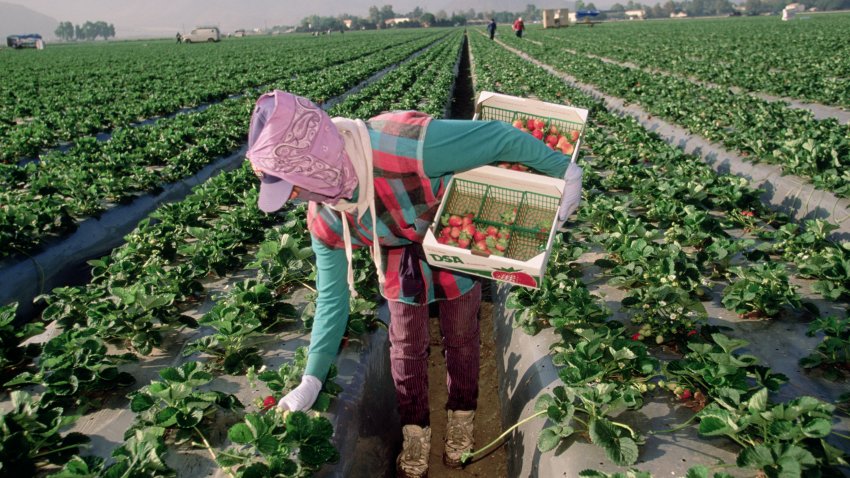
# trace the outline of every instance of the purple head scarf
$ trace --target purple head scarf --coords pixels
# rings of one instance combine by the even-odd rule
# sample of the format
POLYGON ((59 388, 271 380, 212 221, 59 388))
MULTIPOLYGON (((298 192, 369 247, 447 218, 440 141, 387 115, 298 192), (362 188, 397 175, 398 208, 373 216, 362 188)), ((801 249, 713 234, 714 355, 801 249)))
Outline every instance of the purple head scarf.
POLYGON ((278 90, 261 95, 256 104, 250 124, 247 155, 255 171, 262 172, 258 205, 262 211, 272 212, 281 208, 288 200, 294 185, 314 195, 303 194, 308 197, 326 197, 329 204, 334 204, 343 198, 351 197, 357 184, 356 174, 344 150, 344 141, 328 115, 308 99, 278 90))

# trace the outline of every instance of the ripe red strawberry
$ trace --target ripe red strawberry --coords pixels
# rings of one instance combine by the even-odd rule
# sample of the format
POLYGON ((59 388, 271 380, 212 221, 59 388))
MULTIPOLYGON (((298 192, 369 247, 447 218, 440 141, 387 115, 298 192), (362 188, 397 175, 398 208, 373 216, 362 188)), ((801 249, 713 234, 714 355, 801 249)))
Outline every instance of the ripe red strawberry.
POLYGON ((686 400, 692 398, 692 392, 688 389, 684 389, 681 395, 681 399, 686 400))
POLYGON ((532 132, 532 136, 539 140, 542 140, 544 135, 542 131, 538 129, 537 129, 532 132))
POLYGON ((461 228, 459 227, 452 227, 451 230, 450 237, 454 239, 456 239, 460 236, 461 230, 461 228))
POLYGON ((546 143, 551 146, 552 146, 556 145, 558 140, 558 136, 554 134, 549 134, 546 138, 546 143))
POLYGON ((495 236, 498 232, 498 229, 494 226, 491 225, 486 228, 486 234, 491 237, 495 236))
POLYGON ((535 129, 540 130, 542 130, 541 131, 545 129, 545 124, 542 120, 538 119, 534 119, 535 129))
POLYGON ((527 129, 532 131, 536 129, 536 120, 532 118, 529 118, 526 123, 527 129))
POLYGON ((574 143, 578 140, 580 135, 579 131, 574 130, 570 132, 571 138, 571 142, 574 143))
POLYGON ((512 122, 512 125, 516 128, 520 129, 524 127, 524 124, 522 120, 518 119, 517 119, 512 122))
POLYGON ((440 232, 440 236, 443 237, 450 237, 451 231, 452 228, 447 226, 447 227, 442 228, 442 229, 440 232))
POLYGON ((509 282, 523 286, 536 287, 537 283, 536 279, 532 276, 524 272, 516 270, 512 268, 507 268, 505 269, 491 271, 491 277, 497 280, 509 282))
POLYGON ((572 154, 574 150, 574 146, 571 144, 567 142, 565 142, 561 148, 560 148, 563 154, 568 155, 572 154))
POLYGON ((552 125, 551 124, 548 131, 550 135, 555 135, 557 140, 557 136, 559 135, 559 132, 556 126, 552 125))
POLYGON ((277 403, 275 397, 271 395, 264 398, 262 406, 263 410, 268 410, 275 406, 277 403))
POLYGON ((460 247, 465 249, 469 248, 470 242, 470 238, 467 236, 462 236, 457 240, 458 247, 460 247))
POLYGON ((474 236, 474 235, 477 231, 475 227, 472 223, 464 225, 461 229, 462 232, 470 237, 474 236))
POLYGON ((485 240, 487 236, 485 232, 476 230, 473 236, 474 241, 476 242, 485 240))
POLYGON ((486 241, 482 240, 480 241, 476 241, 474 245, 474 249, 482 252, 489 253, 489 250, 487 246, 486 241))
POLYGON ((457 227, 462 226, 463 222, 463 220, 461 216, 455 215, 451 215, 448 222, 450 226, 457 227))
POLYGON ((446 236, 441 236, 437 238, 437 242, 440 244, 448 244, 448 243, 450 240, 450 238, 446 236))

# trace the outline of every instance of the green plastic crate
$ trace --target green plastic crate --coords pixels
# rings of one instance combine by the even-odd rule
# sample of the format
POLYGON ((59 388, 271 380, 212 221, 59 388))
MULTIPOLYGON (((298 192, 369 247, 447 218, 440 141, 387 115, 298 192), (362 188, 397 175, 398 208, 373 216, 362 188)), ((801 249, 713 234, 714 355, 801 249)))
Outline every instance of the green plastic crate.
POLYGON ((545 249, 550 229, 560 202, 559 198, 526 191, 521 191, 455 178, 450 189, 447 193, 446 205, 442 214, 458 215, 462 216, 471 213, 475 215, 474 223, 478 229, 488 226, 510 229, 511 235, 504 256, 521 261, 525 261, 537 255, 545 249), (511 215, 516 208, 515 220, 512 224, 505 221, 505 215, 511 215))

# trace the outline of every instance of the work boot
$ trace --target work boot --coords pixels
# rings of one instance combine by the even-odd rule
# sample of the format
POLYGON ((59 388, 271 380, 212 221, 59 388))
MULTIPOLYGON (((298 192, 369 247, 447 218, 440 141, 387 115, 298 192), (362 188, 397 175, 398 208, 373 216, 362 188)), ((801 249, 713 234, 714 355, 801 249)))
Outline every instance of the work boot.
POLYGON ((473 427, 474 411, 448 410, 448 416, 445 443, 445 451, 443 457, 443 461, 445 465, 453 468, 460 468, 463 464, 461 460, 463 454, 472 451, 474 444, 473 427))
POLYGON ((415 425, 405 425, 403 428, 403 448, 397 459, 397 478, 427 478, 428 466, 430 451, 431 431, 430 427, 422 427, 415 425))

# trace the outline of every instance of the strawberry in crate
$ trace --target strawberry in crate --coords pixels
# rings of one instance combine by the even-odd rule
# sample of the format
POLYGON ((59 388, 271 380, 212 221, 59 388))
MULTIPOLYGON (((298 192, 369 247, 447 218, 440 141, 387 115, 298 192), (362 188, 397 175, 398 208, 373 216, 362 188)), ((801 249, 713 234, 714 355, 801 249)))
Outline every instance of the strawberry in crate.
MULTIPOLYGON (((528 118, 526 119, 516 119, 511 123, 514 127, 528 133, 546 143, 552 150, 559 151, 568 156, 572 155, 574 151, 576 142, 578 141, 580 134, 578 130, 560 131, 558 127, 550 122, 548 126, 542 119, 536 118, 528 118)), ((505 169, 521 171, 529 171, 528 167, 518 163, 503 162, 496 165, 505 169)))

